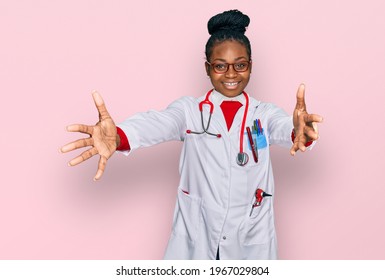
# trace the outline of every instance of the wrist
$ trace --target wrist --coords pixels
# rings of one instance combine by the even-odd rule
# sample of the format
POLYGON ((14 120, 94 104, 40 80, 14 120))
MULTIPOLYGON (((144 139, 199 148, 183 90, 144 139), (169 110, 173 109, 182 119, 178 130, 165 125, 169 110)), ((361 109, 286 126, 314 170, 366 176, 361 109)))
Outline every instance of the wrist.
POLYGON ((116 150, 123 151, 125 151, 130 150, 130 146, 127 137, 122 129, 118 127, 116 127, 117 131, 116 142, 117 146, 116 150))
POLYGON ((116 137, 116 146, 117 148, 120 147, 121 139, 120 140, 120 136, 117 132, 116 137))

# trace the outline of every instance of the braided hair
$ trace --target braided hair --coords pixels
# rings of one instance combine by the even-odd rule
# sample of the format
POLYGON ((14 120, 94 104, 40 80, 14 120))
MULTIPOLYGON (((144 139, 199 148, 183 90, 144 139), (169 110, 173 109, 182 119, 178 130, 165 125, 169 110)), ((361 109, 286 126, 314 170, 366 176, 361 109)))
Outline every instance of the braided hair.
POLYGON ((210 35, 211 35, 206 44, 205 52, 207 62, 210 59, 214 46, 227 40, 234 40, 240 43, 246 47, 246 50, 249 57, 251 60, 251 46, 249 40, 244 34, 250 22, 250 18, 248 16, 237 10, 230 10, 213 16, 208 22, 208 31, 210 35))

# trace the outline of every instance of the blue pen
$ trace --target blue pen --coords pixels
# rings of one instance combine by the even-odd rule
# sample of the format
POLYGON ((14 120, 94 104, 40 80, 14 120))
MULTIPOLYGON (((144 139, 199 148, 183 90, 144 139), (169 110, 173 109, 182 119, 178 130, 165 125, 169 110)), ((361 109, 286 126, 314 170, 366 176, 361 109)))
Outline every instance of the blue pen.
POLYGON ((257 135, 260 135, 261 133, 261 129, 259 123, 259 119, 257 119, 255 120, 257 129, 257 135))
POLYGON ((260 119, 258 119, 258 125, 260 130, 260 134, 263 134, 263 130, 260 119))

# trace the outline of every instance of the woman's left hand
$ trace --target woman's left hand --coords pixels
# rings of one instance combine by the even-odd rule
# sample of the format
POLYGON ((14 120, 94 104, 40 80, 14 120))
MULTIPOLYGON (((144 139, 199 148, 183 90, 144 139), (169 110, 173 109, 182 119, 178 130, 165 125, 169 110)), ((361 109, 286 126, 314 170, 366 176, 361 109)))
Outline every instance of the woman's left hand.
POLYGON ((305 93, 305 85, 301 84, 298 89, 297 94, 297 102, 294 110, 293 117, 293 121, 295 136, 290 152, 293 156, 300 149, 303 153, 306 149, 306 143, 316 140, 319 138, 317 123, 323 122, 323 118, 321 116, 314 114, 309 114, 306 110, 306 106, 304 97, 305 93))

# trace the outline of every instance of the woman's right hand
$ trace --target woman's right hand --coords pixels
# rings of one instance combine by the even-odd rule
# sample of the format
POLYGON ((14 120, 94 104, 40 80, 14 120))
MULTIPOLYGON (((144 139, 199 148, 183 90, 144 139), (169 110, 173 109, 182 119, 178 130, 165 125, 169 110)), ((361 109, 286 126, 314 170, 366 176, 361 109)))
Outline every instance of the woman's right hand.
POLYGON ((91 148, 85 151, 75 158, 70 161, 68 165, 73 166, 79 164, 97 154, 101 155, 100 156, 98 167, 94 180, 100 179, 105 169, 107 161, 113 154, 119 144, 119 139, 114 121, 109 114, 106 108, 103 100, 101 96, 98 92, 94 91, 92 94, 95 104, 99 113, 99 121, 94 126, 90 126, 81 124, 76 124, 67 126, 67 131, 72 132, 81 132, 89 135, 89 137, 77 140, 67 144, 59 150, 64 153, 80 148, 91 146, 91 148))

